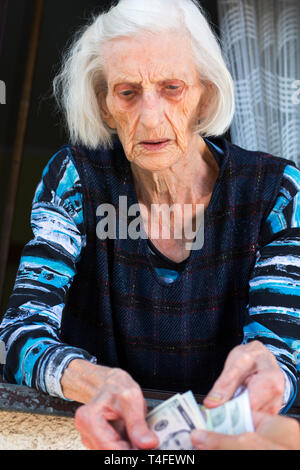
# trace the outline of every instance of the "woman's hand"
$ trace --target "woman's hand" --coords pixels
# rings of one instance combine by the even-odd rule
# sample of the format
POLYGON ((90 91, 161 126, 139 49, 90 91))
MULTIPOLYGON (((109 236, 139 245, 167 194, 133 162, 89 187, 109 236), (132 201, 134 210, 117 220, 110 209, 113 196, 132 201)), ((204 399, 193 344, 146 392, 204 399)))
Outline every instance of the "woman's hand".
POLYGON ((254 411, 262 411, 268 413, 275 414, 279 412, 283 402, 283 397, 285 386, 285 380, 284 375, 280 368, 274 355, 261 343, 256 340, 248 344, 235 347, 227 357, 223 371, 204 401, 204 405, 208 408, 213 408, 222 404, 231 399, 240 385, 246 385, 249 393, 251 408, 254 411))
POLYGON ((256 412, 253 415, 255 433, 244 433, 239 435, 231 436, 212 432, 196 430, 191 433, 191 439, 195 448, 201 450, 300 450, 300 428, 298 422, 293 419, 276 415, 276 416, 264 413, 256 412))
POLYGON ((75 416, 75 425, 81 435, 83 444, 88 448, 92 450, 124 450, 136 448, 141 449, 153 449, 158 446, 158 440, 154 433, 150 431, 145 421, 146 411, 146 404, 141 389, 128 373, 120 369, 108 369, 107 373, 103 382, 99 390, 93 398, 88 403, 77 410, 75 416))

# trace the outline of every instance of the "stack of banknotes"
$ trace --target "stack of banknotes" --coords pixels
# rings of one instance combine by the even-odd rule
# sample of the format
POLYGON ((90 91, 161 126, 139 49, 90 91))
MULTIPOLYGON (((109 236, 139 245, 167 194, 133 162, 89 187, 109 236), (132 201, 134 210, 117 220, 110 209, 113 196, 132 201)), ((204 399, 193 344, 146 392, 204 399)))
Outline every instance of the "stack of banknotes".
POLYGON ((159 450, 193 450, 194 448, 190 439, 190 434, 193 429, 202 429, 230 435, 239 434, 245 432, 253 432, 254 430, 248 393, 247 389, 239 389, 234 398, 217 408, 209 409, 197 403, 193 394, 191 391, 181 394, 177 394, 165 401, 154 409, 147 415, 146 419, 149 426, 157 435, 159 439, 159 450))

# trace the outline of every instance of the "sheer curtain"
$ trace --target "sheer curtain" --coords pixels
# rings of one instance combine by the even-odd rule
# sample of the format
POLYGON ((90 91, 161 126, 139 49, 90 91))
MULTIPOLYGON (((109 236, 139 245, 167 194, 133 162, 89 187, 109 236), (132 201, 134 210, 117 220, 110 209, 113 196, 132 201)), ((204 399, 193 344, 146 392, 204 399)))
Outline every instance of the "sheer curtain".
POLYGON ((238 145, 251 150, 260 150, 293 160, 300 168, 300 0, 218 0, 222 47, 236 85, 236 113, 231 129, 232 141, 238 145))

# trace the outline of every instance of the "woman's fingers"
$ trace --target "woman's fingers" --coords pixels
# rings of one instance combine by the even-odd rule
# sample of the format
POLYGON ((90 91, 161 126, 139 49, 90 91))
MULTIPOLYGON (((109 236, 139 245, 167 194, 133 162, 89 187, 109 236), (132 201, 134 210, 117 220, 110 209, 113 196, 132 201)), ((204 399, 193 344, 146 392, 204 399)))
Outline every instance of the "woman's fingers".
POLYGON ((90 450, 132 450, 132 448, 126 440, 122 440, 111 442, 98 442, 90 437, 90 435, 82 434, 81 435, 81 439, 84 446, 90 450))
POLYGON ((75 425, 81 435, 84 445, 93 450, 122 450, 131 448, 130 444, 122 439, 120 435, 108 421, 103 417, 101 412, 95 406, 89 405, 84 405, 77 410, 75 416, 75 425))
POLYGON ((122 414, 130 441, 136 446, 142 449, 152 449, 158 446, 158 439, 154 432, 149 429, 145 419, 145 401, 142 393, 140 389, 136 388, 129 391, 125 391, 120 395, 119 400, 122 414))
POLYGON ((282 398, 284 393, 285 379, 280 369, 278 370, 269 369, 254 375, 249 379, 247 386, 249 394, 250 404, 252 410, 261 411, 266 413, 275 414, 279 413, 283 403, 282 398))
POLYGON ((213 408, 221 405, 232 398, 237 389, 242 385, 248 385, 249 394, 252 410, 263 410, 272 413, 277 413, 281 408, 284 391, 284 376, 278 364, 274 355, 262 344, 257 341, 254 341, 248 344, 238 346, 231 351, 225 363, 223 371, 204 401, 204 405, 209 408, 213 408))
POLYGON ((108 375, 102 388, 98 394, 87 404, 77 410, 75 417, 75 423, 83 438, 90 448, 102 450, 116 450, 136 448, 145 449, 152 449, 158 446, 158 441, 157 437, 148 427, 145 419, 146 413, 146 406, 142 391, 135 381, 131 378, 129 374, 119 369, 112 369, 108 375))
POLYGON ((255 358, 244 345, 243 346, 239 346, 233 349, 228 356, 223 371, 206 397, 204 401, 204 405, 209 408, 213 408, 221 405, 231 399, 238 388, 240 386, 244 383, 248 376, 255 371, 256 363, 255 358))

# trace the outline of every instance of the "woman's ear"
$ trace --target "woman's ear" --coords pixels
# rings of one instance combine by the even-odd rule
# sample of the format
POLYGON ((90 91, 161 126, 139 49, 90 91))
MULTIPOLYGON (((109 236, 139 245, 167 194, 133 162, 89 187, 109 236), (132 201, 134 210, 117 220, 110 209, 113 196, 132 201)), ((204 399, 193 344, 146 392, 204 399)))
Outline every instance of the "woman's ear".
POLYGON ((99 107, 101 116, 105 123, 112 129, 116 129, 116 125, 115 121, 108 108, 106 101, 106 95, 103 91, 97 93, 99 107))

